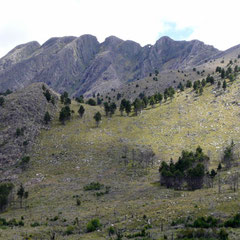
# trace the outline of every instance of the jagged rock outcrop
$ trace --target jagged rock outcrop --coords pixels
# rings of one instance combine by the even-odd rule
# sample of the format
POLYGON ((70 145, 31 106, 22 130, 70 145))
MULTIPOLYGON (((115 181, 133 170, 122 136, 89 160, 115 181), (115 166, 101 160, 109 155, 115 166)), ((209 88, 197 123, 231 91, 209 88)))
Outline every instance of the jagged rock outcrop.
POLYGON ((41 46, 37 42, 33 42, 18 46, 0 60, 0 89, 4 90, 9 89, 15 90, 29 85, 30 83, 42 81, 48 84, 50 87, 59 92, 66 90, 72 95, 79 95, 81 94, 90 95, 94 92, 101 92, 108 91, 112 88, 117 88, 124 83, 136 80, 147 76, 151 72, 157 69, 161 71, 177 69, 190 68, 199 64, 215 55, 221 52, 211 46, 206 45, 202 42, 196 40, 192 41, 175 41, 167 37, 163 37, 158 40, 155 45, 148 45, 142 48, 138 43, 131 41, 125 41, 113 36, 107 37, 103 43, 99 43, 95 37, 90 35, 84 35, 77 38, 73 37, 51 38, 41 46))

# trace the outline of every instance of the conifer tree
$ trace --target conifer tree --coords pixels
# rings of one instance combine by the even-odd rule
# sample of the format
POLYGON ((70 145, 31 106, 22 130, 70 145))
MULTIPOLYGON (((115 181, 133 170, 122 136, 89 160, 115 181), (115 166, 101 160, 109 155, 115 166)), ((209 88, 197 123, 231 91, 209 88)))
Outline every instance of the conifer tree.
POLYGON ((225 79, 222 86, 222 87, 224 90, 225 91, 227 87, 227 84, 225 79))
POLYGON ((101 114, 102 113, 98 112, 94 115, 95 122, 96 120, 97 127, 98 127, 101 120, 101 114))
POLYGON ((44 121, 47 125, 51 120, 51 117, 48 111, 47 111, 44 116, 44 121))
POLYGON ((85 108, 81 105, 78 111, 78 112, 80 116, 80 118, 82 118, 84 114, 85 110, 85 108))
POLYGON ((129 114, 131 111, 131 105, 130 101, 126 101, 125 110, 127 114, 128 117, 129 115, 129 114))

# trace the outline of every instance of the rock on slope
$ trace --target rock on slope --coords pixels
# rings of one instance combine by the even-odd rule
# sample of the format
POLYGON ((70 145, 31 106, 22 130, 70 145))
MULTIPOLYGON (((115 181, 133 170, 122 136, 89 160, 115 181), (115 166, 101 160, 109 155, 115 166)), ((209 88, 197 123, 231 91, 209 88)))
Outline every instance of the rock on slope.
POLYGON ((90 95, 94 92, 103 92, 112 88, 116 88, 129 81, 133 81, 147 76, 151 72, 157 69, 160 71, 174 69, 191 68, 219 53, 220 51, 197 40, 191 41, 175 41, 167 37, 163 37, 157 41, 155 45, 148 45, 142 48, 138 43, 131 41, 125 41, 113 36, 107 37, 103 43, 99 43, 95 37, 90 35, 84 35, 77 38, 73 37, 51 38, 41 46, 37 42, 33 42, 18 46, 0 60, 0 88, 3 91, 7 89, 17 89, 29 85, 30 83, 42 81, 46 83, 55 90, 59 92, 66 90, 73 95, 79 95, 81 94, 90 95))
MULTIPOLYGON (((42 128, 46 127, 43 120, 46 111, 48 111, 52 117, 57 109, 57 104, 53 105, 52 103, 47 101, 42 89, 43 83, 36 83, 29 86, 22 90, 20 90, 5 97, 5 101, 4 105, 0 109, 0 172, 6 170, 6 168, 11 166, 17 163, 26 152, 32 145, 36 137, 39 133, 42 128), (23 129, 23 135, 19 136, 16 135, 16 128, 23 129)), ((57 101, 58 97, 55 93, 50 90, 52 97, 57 101)))

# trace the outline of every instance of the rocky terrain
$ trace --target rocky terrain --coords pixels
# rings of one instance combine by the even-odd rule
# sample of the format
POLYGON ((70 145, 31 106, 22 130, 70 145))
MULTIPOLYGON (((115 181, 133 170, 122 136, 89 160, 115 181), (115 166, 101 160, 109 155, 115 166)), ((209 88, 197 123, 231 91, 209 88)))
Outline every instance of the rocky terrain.
POLYGON ((44 94, 47 89, 46 85, 42 83, 35 83, 21 90, 15 92, 4 97, 4 102, 3 106, 0 106, 0 162, 1 174, 5 171, 5 176, 12 177, 5 170, 11 170, 11 167, 20 162, 22 157, 24 157, 27 151, 33 146, 35 138, 38 136, 42 128, 49 128, 44 122, 44 116, 47 110, 53 118, 57 109, 57 94, 50 90, 52 100, 54 98, 55 103, 48 102, 44 94), (42 89, 44 85, 45 90, 42 89))
POLYGON ((146 77, 151 72, 155 70, 164 71, 182 69, 190 69, 213 58, 222 52, 197 40, 189 41, 175 41, 167 37, 162 37, 153 45, 148 45, 141 47, 138 43, 131 41, 125 41, 113 36, 107 37, 103 43, 99 43, 95 36, 88 35, 84 35, 79 37, 72 37, 52 38, 47 41, 41 46, 36 42, 32 42, 18 46, 8 53, 7 55, 0 59, 0 88, 3 91, 9 89, 14 90, 25 87, 31 83, 42 81, 58 92, 62 92, 66 90, 72 95, 78 96, 82 93, 89 97, 93 93, 104 92, 108 91, 112 88, 119 88, 122 84, 146 77))

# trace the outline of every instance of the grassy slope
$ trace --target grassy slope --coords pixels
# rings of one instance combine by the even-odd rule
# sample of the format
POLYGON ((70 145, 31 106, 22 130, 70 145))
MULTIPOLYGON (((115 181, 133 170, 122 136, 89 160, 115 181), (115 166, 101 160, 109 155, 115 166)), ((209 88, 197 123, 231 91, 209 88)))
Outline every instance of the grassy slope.
MULTIPOLYGON (((0 230, 0 239, 22 239, 21 236, 30 235, 40 238, 49 239, 49 231, 64 231, 67 225, 72 225, 73 220, 77 217, 79 218, 79 234, 67 236, 62 236, 58 233, 58 239, 106 239, 107 233, 106 229, 111 223, 130 232, 144 225, 143 215, 146 214, 153 226, 152 233, 155 239, 161 237, 160 226, 163 222, 167 229, 170 222, 178 217, 191 215, 195 216, 213 213, 223 217, 235 213, 239 206, 238 201, 239 194, 231 192, 225 185, 225 191, 221 195, 217 195, 217 186, 213 189, 206 189, 193 192, 175 191, 162 188, 158 185, 158 168, 160 160, 176 159, 183 149, 194 150, 199 144, 211 158, 211 167, 216 167, 224 145, 234 139, 237 144, 240 140, 239 131, 239 106, 232 104, 233 101, 240 101, 240 82, 239 78, 225 93, 215 98, 215 93, 219 92, 212 87, 206 87, 202 96, 197 96, 189 90, 178 94, 173 100, 156 107, 144 110, 140 116, 122 117, 118 113, 111 119, 104 118, 99 128, 95 128, 95 123, 92 117, 101 108, 86 106, 86 114, 82 120, 77 115, 78 103, 73 103, 72 107, 75 111, 73 119, 64 126, 60 125, 56 119, 53 123, 50 131, 43 131, 35 147, 31 153, 31 165, 19 179, 31 193, 27 203, 30 207, 25 210, 14 207, 1 215, 7 219, 24 216, 25 227, 5 230, 0 230), (127 171, 121 161, 122 147, 127 143, 131 146, 151 145, 157 156, 157 160, 154 167, 145 172, 132 170, 129 165, 127 171), (111 193, 98 198, 90 192, 83 192, 83 186, 92 181, 98 181, 111 187, 111 193), (102 231, 85 234, 86 222, 97 216, 104 226, 102 231), (80 195, 82 202, 81 206, 77 206, 73 195, 80 195), (34 228, 29 226, 36 220, 43 225, 34 228), (60 219, 54 222, 46 220, 58 215, 60 219), (44 225, 47 221, 48 226, 44 225)), ((131 153, 127 156, 131 159, 131 153)), ((233 234, 231 239, 235 239, 233 234)))

